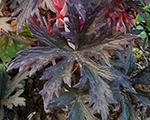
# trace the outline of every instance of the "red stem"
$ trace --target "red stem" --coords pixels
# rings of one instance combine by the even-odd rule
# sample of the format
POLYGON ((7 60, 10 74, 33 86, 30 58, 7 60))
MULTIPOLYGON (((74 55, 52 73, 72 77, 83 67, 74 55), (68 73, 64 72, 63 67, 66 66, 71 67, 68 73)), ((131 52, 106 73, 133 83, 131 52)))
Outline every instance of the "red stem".
POLYGON ((44 24, 43 20, 38 17, 38 21, 39 20, 41 25, 44 26, 44 24))
POLYGON ((48 23, 47 30, 49 31, 51 27, 51 22, 49 20, 51 19, 49 11, 47 11, 48 23))

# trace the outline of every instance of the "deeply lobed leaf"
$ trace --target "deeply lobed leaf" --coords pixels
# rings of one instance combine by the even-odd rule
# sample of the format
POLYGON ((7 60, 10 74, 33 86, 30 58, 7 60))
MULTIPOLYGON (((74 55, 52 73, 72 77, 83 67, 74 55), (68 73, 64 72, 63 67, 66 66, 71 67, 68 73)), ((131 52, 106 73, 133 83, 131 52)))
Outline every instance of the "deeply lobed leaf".
POLYGON ((70 50, 69 49, 71 50, 71 47, 70 49, 64 40, 59 37, 60 34, 56 27, 57 26, 54 26, 53 33, 54 35, 53 36, 51 35, 50 34, 44 26, 40 26, 40 27, 30 24, 29 23, 29 27, 31 31, 32 32, 34 37, 38 39, 41 44, 44 45, 48 46, 52 48, 58 48, 66 50, 70 50), (56 36, 57 35, 59 36, 56 36))
POLYGON ((108 110, 109 103, 113 103, 114 102, 112 94, 110 88, 109 90, 109 86, 97 75, 94 71, 90 69, 86 66, 83 65, 82 68, 83 66, 82 70, 84 75, 86 76, 85 79, 86 80, 88 79, 89 84, 90 88, 89 90, 90 94, 90 103, 93 102, 94 99, 96 99, 95 105, 93 106, 94 112, 95 113, 101 113, 101 115, 103 120, 107 120, 107 116, 109 113, 109 108, 108 110))
POLYGON ((69 120, 96 120, 96 118, 92 115, 88 109, 84 104, 82 100, 79 99, 81 98, 78 98, 75 103, 72 109, 69 113, 69 120))
POLYGON ((61 90, 59 98, 55 97, 55 98, 52 99, 54 100, 50 100, 52 101, 48 104, 48 108, 50 109, 53 108, 51 109, 64 108, 68 108, 69 104, 75 100, 76 100, 76 94, 73 92, 68 91, 70 92, 67 91, 67 92, 62 91, 61 90))
POLYGON ((33 16, 35 12, 38 13, 39 11, 38 12, 38 7, 41 2, 41 0, 23 0, 19 5, 14 11, 12 14, 12 16, 14 16, 18 14, 19 13, 19 15, 18 15, 16 20, 17 22, 17 35, 21 30, 22 28, 25 23, 26 20, 29 20, 30 15, 33 16))
POLYGON ((52 49, 48 47, 30 47, 26 49, 22 51, 21 51, 18 53, 20 56, 13 60, 8 69, 9 70, 13 69, 14 68, 18 68, 19 66, 20 70, 19 68, 20 72, 24 67, 29 66, 33 69, 30 70, 30 76, 38 70, 39 70, 44 66, 45 66, 50 63, 50 61, 58 57, 64 57, 67 52, 62 51, 58 48, 52 49))
POLYGON ((40 91, 40 93, 43 97, 44 101, 44 106, 46 109, 48 105, 50 101, 50 99, 51 101, 54 93, 58 98, 59 96, 59 90, 61 89, 62 79, 67 85, 71 86, 71 81, 72 73, 71 75, 73 65, 74 63, 74 59, 69 57, 68 58, 61 61, 57 64, 53 66, 49 67, 51 68, 46 69, 42 77, 41 76, 41 80, 46 79, 50 81, 47 81, 42 91, 40 91))
POLYGON ((135 76, 130 79, 130 80, 133 85, 137 84, 141 84, 148 85, 150 84, 150 79, 149 81, 150 77, 150 66, 147 67, 140 72, 135 76))
MULTIPOLYGON (((101 65, 98 61, 98 59, 103 60, 104 64, 109 64, 109 58, 110 56, 107 50, 111 49, 112 50, 118 50, 116 49, 123 50, 122 46, 129 43, 132 40, 138 36, 126 35, 123 33, 117 33, 113 35, 105 28, 106 23, 103 20, 99 22, 99 19, 103 19, 102 8, 103 3, 100 3, 94 10, 90 4, 87 12, 87 16, 85 19, 85 23, 83 24, 83 28, 80 28, 79 23, 79 18, 80 16, 76 13, 74 8, 68 4, 68 8, 69 12, 68 16, 69 18, 69 22, 67 22, 68 27, 70 31, 65 33, 61 34, 55 26, 54 28, 55 34, 50 35, 48 31, 42 26, 37 26, 29 24, 30 29, 34 37, 38 39, 41 45, 37 47, 30 47, 18 53, 19 57, 15 58, 7 70, 11 70, 15 68, 20 68, 21 71, 25 67, 31 67, 30 74, 31 75, 44 66, 48 64, 53 60, 58 60, 55 65, 51 66, 45 70, 40 80, 48 80, 43 88, 40 93, 43 97, 44 103, 44 108, 47 109, 49 104, 50 104, 53 97, 55 96, 59 97, 59 91, 62 85, 62 80, 69 86, 71 86, 72 71, 75 61, 79 64, 79 68, 81 73, 81 78, 77 84, 73 87, 83 87, 87 82, 89 86, 90 102, 94 102, 94 112, 97 112, 101 114, 103 120, 106 120, 109 113, 109 108, 108 110, 109 103, 115 102, 112 96, 112 93, 107 83, 102 80, 104 79, 108 80, 121 79, 122 75, 118 77, 110 72, 109 71, 109 67, 101 65), (71 49, 68 45, 67 41, 71 41, 74 45, 76 47, 75 50, 71 49), (96 23, 98 23, 97 27, 95 29, 96 23), (97 15, 99 17, 97 20, 97 15), (55 35, 58 34, 58 36, 55 35)), ((90 113, 85 109, 84 104, 81 104, 78 98, 72 111, 76 111, 77 110, 76 106, 81 106, 82 116, 77 116, 81 119, 92 119, 91 116, 84 116, 90 113)), ((70 119, 75 119, 76 114, 71 112, 70 113, 70 119)), ((124 86, 129 86, 124 83, 124 86)))

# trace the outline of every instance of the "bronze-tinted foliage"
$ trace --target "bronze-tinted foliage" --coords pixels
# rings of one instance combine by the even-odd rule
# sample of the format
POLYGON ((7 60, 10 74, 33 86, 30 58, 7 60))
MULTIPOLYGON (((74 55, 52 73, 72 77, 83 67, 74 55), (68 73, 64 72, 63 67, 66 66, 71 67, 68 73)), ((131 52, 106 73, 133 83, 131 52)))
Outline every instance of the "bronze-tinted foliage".
MULTIPOLYGON (((110 103, 119 104, 123 103, 123 113, 122 120, 127 120, 131 117, 136 118, 136 115, 131 112, 129 113, 127 112, 132 110, 131 103, 127 98, 131 95, 135 96, 140 101, 143 99, 148 100, 143 97, 138 98, 137 96, 142 96, 142 92, 138 92, 134 89, 133 84, 136 77, 130 80, 130 75, 135 67, 133 54, 131 48, 128 54, 126 61, 121 57, 124 49, 122 45, 130 44, 130 40, 131 41, 138 37, 130 34, 126 34, 123 32, 117 32, 112 35, 112 29, 105 19, 106 12, 108 5, 113 1, 107 0, 108 1, 103 0, 98 3, 94 8, 94 4, 89 4, 85 12, 83 12, 83 7, 79 0, 71 1, 71 4, 66 3, 68 7, 68 12, 67 16, 70 20, 66 24, 69 30, 68 32, 64 31, 60 32, 56 26, 54 26, 53 31, 51 35, 44 26, 37 26, 29 23, 29 27, 34 37, 38 39, 40 45, 35 47, 30 47, 26 49, 19 52, 19 56, 13 60, 7 70, 11 70, 17 68, 21 71, 26 67, 30 67, 30 76, 50 63, 55 60, 60 60, 56 64, 45 69, 43 75, 40 79, 43 80, 48 80, 43 88, 40 92, 43 98, 45 111, 48 108, 68 107, 73 106, 69 114, 69 120, 77 120, 90 120, 97 119, 94 117, 94 113, 100 113, 103 120, 107 120, 107 116, 109 113, 109 109, 108 107, 110 103), (118 66, 125 71, 123 74, 117 66, 113 65, 110 60, 110 55, 108 50, 118 50, 122 52, 115 51, 115 54, 118 55, 119 61, 114 61, 114 63, 117 62, 122 66, 118 66), (75 62, 79 65, 80 76, 79 82, 75 84, 72 84, 72 74, 75 62), (90 104, 94 103, 92 112, 86 105, 85 102, 90 104), (82 28, 80 25, 80 18, 81 16, 84 22, 82 28), (61 87, 63 86, 68 90, 67 92, 61 87), (74 48, 70 47, 69 43, 71 43, 74 48), (76 8, 78 11, 77 13, 76 8)), ((21 28, 25 20, 29 18, 30 14, 30 11, 37 9, 40 1, 36 0, 31 0, 33 5, 30 6, 29 0, 25 0, 16 9, 13 14, 16 15, 23 9, 17 18, 18 23, 18 27, 21 28), (28 11, 25 11, 24 5, 29 8, 28 11), (21 20, 19 18, 23 16, 21 20), (24 15, 22 14, 28 12, 24 15)), ((131 2, 130 6, 134 7, 131 2)), ((20 29, 18 29, 19 33, 20 29)))

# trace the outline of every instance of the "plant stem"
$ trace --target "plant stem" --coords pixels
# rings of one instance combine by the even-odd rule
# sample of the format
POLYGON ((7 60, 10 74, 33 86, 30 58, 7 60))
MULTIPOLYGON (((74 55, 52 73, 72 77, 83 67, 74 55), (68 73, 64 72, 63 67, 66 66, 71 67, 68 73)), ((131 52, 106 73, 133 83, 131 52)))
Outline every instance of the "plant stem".
POLYGON ((1 34, 5 36, 14 40, 18 41, 31 45, 36 46, 36 44, 32 42, 18 38, 12 36, 7 34, 7 33, 1 31, 1 34))
POLYGON ((49 21, 51 18, 49 11, 47 11, 48 23, 47 30, 50 31, 51 27, 51 22, 49 21))

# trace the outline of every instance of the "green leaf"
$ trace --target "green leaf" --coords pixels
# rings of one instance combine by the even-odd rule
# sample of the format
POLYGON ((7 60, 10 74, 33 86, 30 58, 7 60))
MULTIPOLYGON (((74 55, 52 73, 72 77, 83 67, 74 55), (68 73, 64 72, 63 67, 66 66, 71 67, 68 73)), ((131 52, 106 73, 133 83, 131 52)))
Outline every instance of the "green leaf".
MULTIPOLYGON (((146 27, 150 32, 150 21, 146 21, 146 27)), ((150 19, 150 18, 149 17, 149 19, 150 19)))
POLYGON ((15 8, 17 4, 17 0, 12 0, 11 3, 10 8, 14 9, 15 8))
POLYGON ((6 71, 7 66, 8 68, 9 63, 5 63, 7 64, 0 64, 0 68, 2 71, 6 71))
POLYGON ((137 24, 136 29, 140 30, 144 28, 140 25, 138 25, 137 24))
POLYGON ((143 22, 144 21, 144 17, 143 19, 138 13, 136 20, 137 19, 138 22, 143 22))
POLYGON ((25 24, 22 29, 20 33, 17 35, 16 36, 16 31, 14 32, 9 33, 12 35, 12 36, 21 38, 25 40, 33 42, 37 40, 33 37, 31 32, 27 24, 25 24))
POLYGON ((6 62, 10 62, 12 58, 17 56, 17 54, 16 53, 20 50, 22 50, 18 47, 20 46, 16 44, 19 42, 15 41, 14 41, 6 37, 2 36, 0 40, 0 57, 2 61, 2 64, 5 64, 6 62))
POLYGON ((18 87, 18 85, 20 82, 21 81, 24 79, 26 79, 26 78, 29 73, 28 71, 24 71, 26 72, 21 73, 23 72, 18 73, 12 80, 12 83, 8 85, 11 85, 7 87, 9 87, 9 88, 6 93, 4 97, 4 100, 5 98, 6 100, 15 89, 17 85, 18 87))
POLYGON ((148 37, 145 31, 141 32, 139 36, 141 37, 139 38, 144 38, 148 37))
POLYGON ((25 90, 21 89, 19 90, 15 93, 15 94, 11 96, 7 99, 6 98, 4 102, 3 100, 3 105, 7 106, 7 108, 12 109, 14 104, 15 107, 20 106, 25 106, 26 105, 25 102, 25 98, 21 97, 19 97, 23 92, 25 90))
MULTIPOLYGON (((26 48, 30 46, 30 45, 24 43, 19 41, 13 40, 4 36, 1 36, 0 41, 0 58, 2 61, 2 65, 6 64, 8 61, 8 63, 13 59, 11 58, 17 57, 17 53, 16 55, 17 52, 26 48)), ((28 41, 33 41, 31 42, 35 41, 35 37, 34 39, 27 25, 25 25, 22 30, 18 36, 17 37, 16 32, 9 32, 9 33, 11 36, 20 38, 28 41)))
POLYGON ((1 70, 0 71, 0 120, 2 120, 4 114, 3 105, 6 104, 4 105, 8 104, 12 104, 13 103, 15 105, 25 105, 24 100, 26 99, 22 98, 18 98, 17 95, 19 96, 23 91, 21 90, 17 91, 16 94, 10 97, 10 95, 15 89, 19 83, 23 78, 24 80, 28 73, 28 71, 27 71, 23 73, 21 72, 13 78, 11 82, 10 83, 9 76, 6 74, 8 73, 6 73, 1 70), (8 99, 8 97, 10 98, 12 99, 8 99), (14 98, 16 99, 13 99, 14 98), (21 100, 23 101, 20 101, 21 100))

